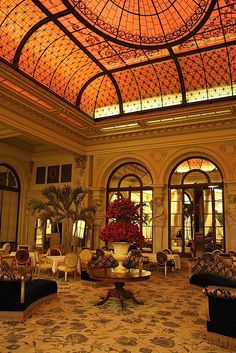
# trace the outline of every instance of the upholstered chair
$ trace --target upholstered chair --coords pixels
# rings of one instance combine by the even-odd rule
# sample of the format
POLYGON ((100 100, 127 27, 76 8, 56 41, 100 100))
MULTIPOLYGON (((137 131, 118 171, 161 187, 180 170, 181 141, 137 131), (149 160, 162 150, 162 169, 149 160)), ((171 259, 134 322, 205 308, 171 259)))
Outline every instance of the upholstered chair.
POLYGON ((171 254, 172 252, 170 249, 166 248, 161 251, 167 254, 171 254))
POLYGON ((67 281, 67 277, 68 273, 74 273, 75 280, 76 278, 77 268, 78 260, 78 255, 74 253, 69 253, 65 255, 64 263, 59 264, 57 268, 57 276, 58 276, 60 271, 65 273, 65 282, 67 281))
POLYGON ((52 271, 52 263, 48 263, 46 259, 46 257, 40 257, 38 251, 35 251, 35 272, 38 276, 39 278, 41 270, 47 270, 51 269, 52 271))
POLYGON ((2 247, 0 249, 0 254, 4 255, 8 255, 10 252, 10 247, 11 249, 10 243, 4 243, 2 247))
POLYGON ((172 269, 170 270, 174 271, 174 261, 172 260, 168 260, 167 254, 161 251, 160 251, 156 253, 157 264, 159 269, 163 269, 164 271, 165 277, 167 274, 167 269, 172 269))
POLYGON ((16 251, 15 257, 16 261, 16 265, 20 268, 25 268, 29 266, 30 264, 30 255, 28 250, 24 249, 20 249, 16 251))
POLYGON ((49 256, 61 256, 62 254, 60 249, 58 248, 50 248, 49 251, 49 256))
POLYGON ((86 271, 88 268, 88 264, 90 260, 91 262, 92 256, 92 251, 89 249, 84 249, 80 252, 79 256, 81 271, 82 273, 82 271, 86 271))
POLYGON ((137 269, 142 268, 143 263, 142 262, 142 254, 141 250, 131 250, 128 254, 127 258, 123 261, 123 266, 130 269, 131 268, 137 269))
POLYGON ((232 256, 236 257, 236 251, 235 251, 232 250, 228 251, 228 255, 229 253, 231 257, 232 256))
POLYGON ((210 262, 214 261, 214 255, 210 252, 204 252, 202 255, 202 259, 207 260, 205 261, 210 261, 210 262))

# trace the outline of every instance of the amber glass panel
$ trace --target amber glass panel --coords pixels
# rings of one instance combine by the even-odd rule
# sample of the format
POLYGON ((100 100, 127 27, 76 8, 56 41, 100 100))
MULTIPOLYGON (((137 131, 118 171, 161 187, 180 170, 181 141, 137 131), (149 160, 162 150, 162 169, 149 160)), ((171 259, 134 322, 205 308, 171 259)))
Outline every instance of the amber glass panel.
POLYGON ((188 184, 201 183, 208 183, 208 180, 205 174, 197 171, 192 171, 194 172, 190 172, 184 179, 184 184, 188 184))

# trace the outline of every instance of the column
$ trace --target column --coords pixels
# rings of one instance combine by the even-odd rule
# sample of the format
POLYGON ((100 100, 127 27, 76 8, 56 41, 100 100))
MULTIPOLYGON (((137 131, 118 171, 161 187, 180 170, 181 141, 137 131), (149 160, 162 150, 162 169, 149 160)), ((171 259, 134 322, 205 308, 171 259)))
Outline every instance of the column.
POLYGON ((159 251, 165 247, 168 247, 168 238, 166 230, 167 218, 167 214, 165 205, 164 192, 164 187, 162 184, 161 186, 157 186, 153 187, 153 198, 151 206, 152 206, 153 214, 153 251, 155 254, 158 250, 159 251))
POLYGON ((225 216, 226 222, 225 226, 226 232, 226 237, 225 241, 226 245, 226 250, 236 250, 236 182, 231 183, 229 184, 228 182, 226 189, 227 191, 225 199, 225 216))
POLYGON ((95 249, 100 247, 101 241, 98 235, 101 229, 105 226, 106 218, 105 219, 106 213, 105 192, 105 188, 99 187, 98 188, 94 188, 92 189, 93 193, 93 202, 95 206, 96 204, 97 211, 94 219, 93 228, 93 233, 91 237, 91 242, 90 246, 95 249))

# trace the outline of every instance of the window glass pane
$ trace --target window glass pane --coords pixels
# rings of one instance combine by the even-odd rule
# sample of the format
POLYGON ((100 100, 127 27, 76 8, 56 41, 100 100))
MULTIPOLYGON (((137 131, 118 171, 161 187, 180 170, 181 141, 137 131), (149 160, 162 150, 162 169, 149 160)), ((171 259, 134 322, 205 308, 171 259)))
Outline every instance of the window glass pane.
POLYGON ((133 175, 129 175, 123 179, 120 184, 120 187, 123 188, 132 187, 130 186, 135 187, 135 186, 140 187, 140 181, 133 175))
POLYGON ((223 221, 224 217, 223 206, 223 182, 221 174, 217 167, 211 162, 203 158, 198 157, 190 158, 180 163, 173 171, 170 180, 170 236, 169 234, 172 250, 179 251, 179 247, 182 245, 182 251, 187 253, 187 247, 191 246, 194 250, 194 256, 201 256, 202 252, 213 250, 216 248, 224 249, 224 226, 223 221), (184 200, 184 204, 182 208, 182 197, 184 200))
POLYGON ((145 222, 140 222, 140 226, 142 227, 142 231, 145 239, 145 243, 143 249, 147 247, 148 251, 152 248, 152 212, 151 208, 150 203, 152 199, 152 182, 151 177, 149 173, 146 168, 141 165, 137 163, 126 163, 115 170, 111 177, 109 181, 108 188, 108 203, 112 202, 119 197, 123 197, 129 199, 134 202, 141 205, 140 213, 143 218, 145 222))
POLYGON ((73 230, 72 232, 73 236, 83 239, 85 234, 85 230, 86 222, 83 220, 78 220, 77 223, 77 227, 75 222, 73 225, 73 230))
POLYGON ((206 175, 203 174, 203 173, 196 171, 192 171, 194 172, 190 172, 184 179, 184 184, 204 183, 208 183, 208 179, 207 179, 206 175))

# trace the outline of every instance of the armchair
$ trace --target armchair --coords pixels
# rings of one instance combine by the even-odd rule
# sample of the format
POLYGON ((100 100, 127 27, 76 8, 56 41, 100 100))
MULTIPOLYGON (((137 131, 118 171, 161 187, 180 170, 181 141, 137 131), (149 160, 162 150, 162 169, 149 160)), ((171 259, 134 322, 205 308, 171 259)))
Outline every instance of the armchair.
POLYGON ((127 258, 123 261, 123 266, 130 269, 131 268, 141 269, 143 265, 143 261, 142 254, 141 250, 131 250, 128 254, 127 258))
POLYGON ((58 272, 60 271, 64 272, 65 276, 65 283, 67 280, 67 274, 71 272, 73 273, 74 271, 75 280, 76 278, 77 267, 78 261, 78 255, 74 253, 67 253, 65 256, 64 263, 59 264, 57 268, 57 275, 58 277, 58 272))
POLYGON ((173 272, 174 270, 174 265, 175 265, 173 260, 168 260, 167 254, 161 251, 157 252, 156 256, 157 262, 157 266, 158 264, 159 269, 163 269, 166 277, 167 274, 167 269, 169 269, 170 268, 173 272))
POLYGON ((52 263, 48 263, 46 259, 46 257, 40 257, 38 252, 36 250, 35 255, 35 273, 38 274, 38 278, 40 276, 40 272, 41 270, 45 270, 52 269, 52 263))
POLYGON ((0 254, 4 255, 8 255, 10 252, 10 247, 11 249, 10 243, 4 243, 2 247, 0 249, 0 254))

